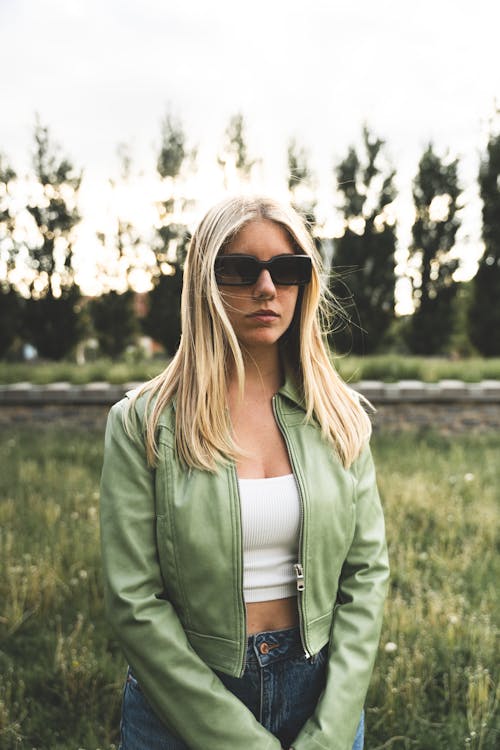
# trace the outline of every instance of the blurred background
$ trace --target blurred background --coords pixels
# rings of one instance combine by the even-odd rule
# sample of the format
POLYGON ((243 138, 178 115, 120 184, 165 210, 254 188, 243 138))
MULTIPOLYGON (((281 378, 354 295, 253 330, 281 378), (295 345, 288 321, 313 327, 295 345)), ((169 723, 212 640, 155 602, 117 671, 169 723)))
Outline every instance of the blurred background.
POLYGON ((333 321, 331 339, 335 351, 364 355, 383 352, 454 357, 499 355, 500 291, 500 127, 496 99, 500 94, 498 39, 500 6, 488 0, 410 4, 384 0, 375 3, 287 2, 258 0, 247 6, 220 0, 215 3, 97 0, 2 0, 0 7, 0 57, 3 71, 0 128, 0 358, 86 361, 101 356, 172 354, 179 339, 178 305, 185 252, 191 231, 206 209, 227 192, 264 192, 292 202, 307 217, 325 263, 325 281, 343 304, 346 318, 333 321))
POLYGON ((500 4, 492 0, 348 1, 212 0, 0 0, 0 719, 0 750, 116 750, 119 740, 120 703, 126 663, 104 614, 99 549, 99 482, 106 411, 129 385, 156 376, 174 352, 180 337, 179 303, 185 254, 191 233, 207 208, 225 194, 260 191, 292 202, 308 221, 325 268, 324 280, 345 311, 332 322, 329 338, 339 373, 366 393, 375 406, 373 448, 386 518, 392 577, 378 657, 366 703, 366 750, 498 750, 500 733, 499 595, 500 273, 500 4))

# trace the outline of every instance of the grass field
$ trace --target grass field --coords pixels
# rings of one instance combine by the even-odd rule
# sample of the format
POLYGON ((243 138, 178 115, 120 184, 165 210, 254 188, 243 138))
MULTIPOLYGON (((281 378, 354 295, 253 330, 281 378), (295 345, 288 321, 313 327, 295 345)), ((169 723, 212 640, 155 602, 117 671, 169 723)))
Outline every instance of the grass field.
MULTIPOLYGON (((388 354, 362 357, 352 356, 335 358, 335 365, 344 379, 353 382, 363 379, 371 379, 389 382, 406 379, 414 379, 426 382, 435 382, 442 379, 456 379, 468 382, 475 382, 485 379, 500 380, 500 358, 487 359, 478 357, 458 360, 388 354)), ((71 362, 32 362, 18 363, 0 362, 0 383, 5 384, 25 381, 40 384, 62 381, 78 384, 101 381, 119 384, 135 381, 145 381, 159 373, 167 365, 167 360, 157 359, 144 359, 137 361, 126 358, 118 361, 102 359, 82 365, 71 362)))
MULTIPOLYGON (((458 750, 492 750, 500 746, 498 637, 500 561, 499 550, 500 436, 442 438, 431 434, 407 435, 376 435, 374 449, 386 514, 392 569, 392 584, 378 660, 367 702, 367 750, 458 750)), ((103 617, 98 544, 98 485, 102 451, 102 435, 47 430, 10 430, 0 434, 0 729, 1 750, 109 750, 117 746, 120 696, 125 665, 103 617)))

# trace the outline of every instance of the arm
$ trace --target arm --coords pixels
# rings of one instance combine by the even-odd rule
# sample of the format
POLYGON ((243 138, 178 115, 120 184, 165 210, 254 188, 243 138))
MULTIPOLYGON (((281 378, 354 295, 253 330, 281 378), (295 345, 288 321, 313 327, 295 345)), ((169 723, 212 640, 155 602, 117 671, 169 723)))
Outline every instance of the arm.
POLYGON ((123 400, 111 409, 106 429, 104 461, 101 482, 101 536, 106 610, 118 640, 152 707, 168 728, 184 740, 191 750, 276 750, 281 747, 279 742, 256 721, 252 714, 222 683, 191 647, 178 617, 170 602, 158 597, 164 590, 157 554, 155 532, 154 472, 147 467, 139 417, 133 410, 130 415, 134 425, 133 438, 129 437, 122 423, 123 400))
POLYGON ((389 573, 383 514, 376 484, 375 470, 369 447, 366 447, 355 463, 354 470, 357 481, 356 504, 356 522, 353 540, 341 572, 338 595, 330 637, 326 687, 312 716, 306 723, 293 744, 294 750, 351 750, 368 688, 378 646, 389 573))

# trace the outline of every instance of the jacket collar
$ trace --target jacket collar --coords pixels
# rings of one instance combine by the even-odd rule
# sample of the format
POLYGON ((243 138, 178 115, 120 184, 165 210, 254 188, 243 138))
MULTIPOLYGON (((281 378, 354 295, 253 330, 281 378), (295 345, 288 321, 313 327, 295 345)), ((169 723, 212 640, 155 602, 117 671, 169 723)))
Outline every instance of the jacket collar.
POLYGON ((299 372, 297 366, 293 366, 290 362, 288 358, 284 357, 282 359, 285 379, 283 384, 278 391, 278 394, 285 397, 303 410, 306 410, 304 395, 299 372))
MULTIPOLYGON (((305 400, 298 367, 293 365, 285 353, 282 353, 282 363, 284 374, 284 381, 277 393, 286 398, 304 411, 306 410, 305 400)), ((139 386, 126 392, 126 396, 130 399, 139 391, 139 386)), ((167 425, 167 420, 164 412, 160 415, 159 424, 167 425)), ((171 404, 175 414, 177 402, 177 394, 172 397, 171 404)), ((146 398, 146 394, 141 394, 139 401, 144 405, 146 398)), ((145 409, 143 405, 142 411, 145 409)))

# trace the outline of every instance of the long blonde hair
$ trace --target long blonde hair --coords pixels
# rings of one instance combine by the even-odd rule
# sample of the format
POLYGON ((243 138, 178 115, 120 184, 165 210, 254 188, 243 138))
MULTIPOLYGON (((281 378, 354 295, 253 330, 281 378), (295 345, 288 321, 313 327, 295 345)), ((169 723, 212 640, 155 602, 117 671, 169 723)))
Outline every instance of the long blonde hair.
POLYGON ((141 394, 148 393, 144 418, 147 461, 153 467, 159 457, 156 434, 159 417, 169 402, 176 397, 175 422, 176 449, 180 460, 190 467, 215 471, 219 462, 237 458, 240 454, 232 439, 230 422, 227 409, 228 363, 232 357, 240 387, 244 381, 244 367, 241 349, 226 313, 214 274, 214 261, 221 249, 249 222, 265 219, 275 222, 286 230, 300 253, 311 255, 313 268, 311 282, 303 288, 295 321, 287 333, 284 347, 294 359, 303 393, 306 421, 315 417, 325 438, 331 442, 344 466, 349 467, 370 436, 371 422, 362 404, 363 399, 343 382, 330 360, 321 326, 325 305, 325 291, 322 287, 320 260, 311 237, 302 219, 295 210, 267 197, 236 196, 222 201, 209 210, 192 236, 185 264, 181 306, 182 335, 178 351, 164 371, 140 387, 129 402, 130 407, 141 394), (153 409, 148 408, 154 398, 153 409))

